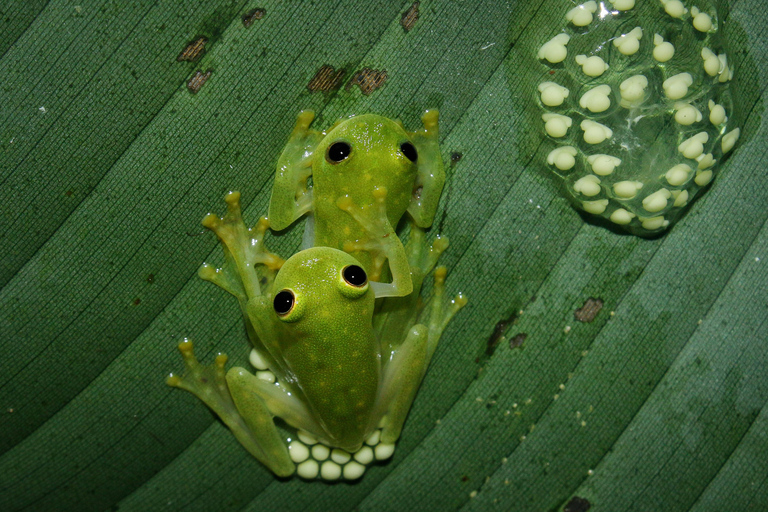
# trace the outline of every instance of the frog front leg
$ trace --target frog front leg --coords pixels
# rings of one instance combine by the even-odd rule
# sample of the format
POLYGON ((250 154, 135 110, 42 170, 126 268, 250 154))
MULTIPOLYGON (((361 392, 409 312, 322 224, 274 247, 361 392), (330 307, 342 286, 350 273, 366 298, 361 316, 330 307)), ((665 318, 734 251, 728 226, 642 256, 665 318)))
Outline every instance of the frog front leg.
POLYGON ((308 129, 314 118, 314 112, 310 110, 304 110, 298 116, 295 126, 283 151, 278 161, 276 174, 271 197, 268 216, 274 230, 282 230, 286 228, 299 218, 312 210, 312 190, 307 185, 307 181, 312 172, 312 160, 315 148, 323 137, 323 133, 308 129))
POLYGON ((290 476, 295 469, 285 442, 274 424, 273 415, 270 411, 265 400, 255 393, 248 393, 248 386, 243 386, 240 371, 248 373, 241 369, 234 368, 225 376, 224 368, 228 357, 223 354, 217 355, 214 365, 202 366, 195 356, 192 341, 185 340, 177 346, 183 357, 186 370, 182 376, 171 374, 166 380, 168 385, 189 391, 201 400, 220 417, 244 448, 278 476, 285 477, 290 476))
POLYGON ((409 133, 412 142, 418 155, 417 162, 418 173, 410 204, 407 210, 417 226, 424 228, 430 227, 433 221, 444 184, 445 176, 443 163, 440 152, 439 143, 438 121, 439 117, 438 110, 427 110, 422 117, 422 122, 425 130, 409 133))
POLYGON ((264 245, 264 237, 271 223, 263 216, 253 228, 246 228, 242 218, 239 192, 235 191, 227 194, 224 199, 227 204, 227 213, 221 218, 214 214, 208 214, 202 221, 203 226, 215 233, 221 243, 225 258, 225 265, 217 270, 204 262, 198 273, 201 278, 211 282, 237 297, 243 309, 249 298, 261 295, 260 276, 265 278, 268 287, 276 272, 281 266, 284 260, 268 251, 264 245), (261 270, 262 276, 257 272, 257 267, 261 270))
POLYGON ((345 242, 343 248, 345 252, 368 251, 372 258, 373 268, 370 276, 371 286, 374 291, 376 298, 387 297, 400 297, 409 295, 413 290, 410 265, 402 243, 393 228, 390 224, 386 212, 386 201, 387 191, 385 187, 378 187, 373 191, 374 203, 365 212, 358 207, 348 195, 337 200, 337 206, 355 219, 368 233, 368 239, 361 241, 351 241, 345 242), (383 264, 388 261, 392 279, 392 283, 382 283, 378 281, 382 273, 383 264))

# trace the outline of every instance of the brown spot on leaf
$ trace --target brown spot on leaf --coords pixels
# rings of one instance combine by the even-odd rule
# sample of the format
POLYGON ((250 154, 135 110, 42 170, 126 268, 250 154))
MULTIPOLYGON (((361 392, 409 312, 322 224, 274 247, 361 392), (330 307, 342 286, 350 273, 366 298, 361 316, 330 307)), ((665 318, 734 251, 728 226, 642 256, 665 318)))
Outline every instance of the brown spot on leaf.
POLYGON ((522 346, 522 345, 527 337, 527 333, 520 333, 511 338, 509 342, 510 349, 514 349, 522 346))
POLYGON ((401 18, 400 25, 404 28, 405 32, 409 32, 417 22, 419 18, 419 1, 415 1, 407 11, 403 13, 401 18))
POLYGON ((491 356, 494 352, 509 325, 516 321, 517 315, 514 311, 510 316, 497 322, 492 333, 487 342, 485 354, 487 356, 491 356))
POLYGON ((370 95, 373 91, 377 89, 387 80, 388 76, 386 70, 376 70, 366 67, 357 72, 350 80, 347 84, 345 89, 349 91, 354 85, 358 85, 364 95, 370 95))
POLYGON ((195 74, 187 83, 187 88, 192 94, 196 94, 202 87, 210 77, 213 71, 209 69, 205 72, 198 70, 195 74))
POLYGON ((461 477, 461 481, 463 482, 467 482, 469 479, 470 478, 466 475, 464 475, 461 477))
POLYGON ((141 303, 141 299, 139 298, 135 298, 133 301, 133 305, 139 305, 141 303))
POLYGON ((208 41, 206 37, 200 35, 197 39, 187 45, 177 57, 178 62, 186 61, 191 62, 196 62, 205 52, 205 46, 208 41))
POLYGON ((242 15, 242 22, 245 28, 249 28, 254 22, 262 19, 266 15, 266 10, 262 8, 257 8, 252 10, 251 10, 242 15))
POLYGON ((589 510, 591 506, 591 504, 587 499, 579 497, 573 497, 566 505, 562 512, 585 512, 589 510))
POLYGON ((346 72, 343 68, 336 71, 334 67, 329 65, 323 65, 308 84, 307 87, 311 92, 321 91, 322 92, 327 92, 339 89, 343 81, 343 78, 346 72))
POLYGON ((72 196, 74 192, 71 190, 67 190, 64 195, 67 197, 71 197, 72 196))
POLYGON ((603 299, 595 298, 590 297, 585 302, 583 306, 574 312, 574 317, 578 322, 588 323, 592 322, 603 307, 603 299))

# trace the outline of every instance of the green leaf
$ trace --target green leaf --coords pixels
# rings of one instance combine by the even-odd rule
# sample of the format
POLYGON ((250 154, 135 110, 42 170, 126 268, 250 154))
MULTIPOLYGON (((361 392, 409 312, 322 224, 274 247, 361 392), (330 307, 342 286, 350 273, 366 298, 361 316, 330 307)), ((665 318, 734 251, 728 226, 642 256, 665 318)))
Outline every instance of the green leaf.
MULTIPOLYGON (((711 188, 666 236, 648 241, 583 222, 542 168, 529 101, 539 78, 526 73, 526 56, 571 3, 564 0, 445 2, 422 0, 419 19, 409 32, 399 22, 412 3, 354 0, 295 2, 198 1, 54 2, 5 2, 0 35, 0 232, 2 236, 0 358, 0 510, 559 510, 575 496, 589 500, 593 510, 764 510, 768 504, 768 292, 768 196, 764 84, 768 82, 768 16, 760 0, 731 0, 723 8, 742 112, 742 139, 711 188), (235 301, 195 276, 201 261, 221 261, 215 239, 198 224, 207 211, 223 211, 223 193, 241 190, 247 219, 266 213, 275 163, 300 108, 317 110, 319 128, 341 117, 370 111, 400 119, 412 129, 428 107, 440 107, 442 146, 448 177, 435 229, 452 239, 442 262, 449 267, 448 292, 464 291, 471 300, 446 331, 407 422, 392 461, 372 468, 354 484, 277 480, 247 453, 200 402, 163 384, 164 375, 181 367, 175 346, 184 335, 195 340, 200 358, 210 361, 221 350, 236 364, 246 362, 247 342, 235 301), (313 93, 306 87, 323 65, 346 71, 340 90, 313 93), (387 72, 386 82, 367 96, 347 82, 365 67, 387 72), (604 303, 593 322, 575 322, 573 313, 592 296, 604 303), (186 45, 206 37, 205 54, 196 62, 176 61, 186 45), (516 318, 498 345, 489 349, 496 323, 516 318), (197 70, 212 73, 195 95, 185 85, 197 70), (241 17, 256 7, 267 12, 247 28, 241 17)), ((272 239, 271 248, 286 255, 296 248, 301 234, 295 230, 272 239)))

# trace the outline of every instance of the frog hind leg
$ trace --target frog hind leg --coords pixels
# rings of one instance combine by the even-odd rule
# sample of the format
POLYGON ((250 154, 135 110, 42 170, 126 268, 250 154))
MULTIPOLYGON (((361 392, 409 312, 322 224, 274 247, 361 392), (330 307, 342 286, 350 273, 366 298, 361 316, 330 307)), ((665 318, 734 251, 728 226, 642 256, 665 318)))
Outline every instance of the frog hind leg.
POLYGON ((344 196, 337 201, 337 206, 348 213, 359 224, 363 227, 368 234, 367 240, 345 242, 343 248, 345 252, 368 251, 371 255, 373 262, 372 275, 369 276, 376 298, 387 297, 400 297, 409 295, 413 290, 410 267, 405 250, 398 236, 389 222, 386 212, 386 201, 387 191, 385 187, 378 187, 373 191, 374 203, 369 209, 370 215, 363 214, 358 206, 354 204, 351 198, 344 196), (378 282, 382 266, 388 260, 392 278, 392 283, 384 283, 378 282))
POLYGON ((385 372, 385 385, 384 395, 390 398, 384 402, 390 404, 382 423, 381 442, 386 443, 393 443, 399 438, 403 424, 436 348, 443 331, 455 314, 468 302, 461 293, 451 300, 448 308, 444 308, 444 284, 446 273, 445 267, 438 267, 435 271, 434 294, 428 309, 429 318, 426 324, 418 324, 411 329, 402 345, 398 347, 385 372))
POLYGON ((276 427, 265 403, 257 397, 249 400, 246 406, 254 408, 247 418, 240 414, 239 396, 231 395, 224 369, 228 357, 222 353, 218 355, 213 365, 205 366, 201 365, 195 356, 192 341, 185 340, 177 346, 182 355, 186 370, 183 376, 171 374, 166 380, 167 384, 190 392, 202 401, 220 417, 243 447, 279 477, 289 477, 296 468, 291 460, 285 443, 276 427))
POLYGON ((314 118, 314 112, 310 110, 304 110, 298 115, 296 123, 285 147, 278 161, 274 183, 271 196, 268 215, 274 229, 283 230, 312 209, 312 190, 306 185, 312 171, 311 167, 315 149, 323 136, 322 132, 308 129, 314 118))
POLYGON ((431 226, 435 216, 439 200, 445 181, 445 172, 439 146, 438 120, 439 116, 436 108, 425 112, 421 119, 425 130, 409 133, 412 142, 417 151, 418 156, 417 165, 417 176, 411 202, 407 210, 413 220, 419 227, 426 228, 431 226))
POLYGON ((379 413, 384 416, 380 424, 382 429, 381 436, 381 443, 394 444, 399 437, 404 422, 422 379, 427 365, 428 343, 428 329, 423 325, 419 324, 410 329, 405 340, 392 359, 387 365, 383 378, 380 403, 387 408, 379 413))
POLYGON ((270 420, 274 416, 278 416, 290 426, 308 433, 325 442, 328 437, 322 427, 314 420, 311 412, 303 402, 297 398, 295 393, 281 385, 277 385, 259 378, 242 368, 234 367, 227 372, 226 378, 233 400, 241 414, 248 422, 252 421, 256 423, 262 422, 264 417, 262 411, 251 406, 251 400, 265 406, 270 420))

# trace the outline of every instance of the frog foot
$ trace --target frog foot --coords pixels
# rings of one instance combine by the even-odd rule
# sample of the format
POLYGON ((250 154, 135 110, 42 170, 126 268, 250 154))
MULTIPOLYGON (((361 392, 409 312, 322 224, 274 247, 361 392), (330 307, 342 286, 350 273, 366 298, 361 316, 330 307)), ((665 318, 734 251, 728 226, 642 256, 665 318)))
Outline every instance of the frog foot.
POLYGON ((367 211, 355 204, 349 196, 339 198, 337 202, 338 207, 349 214, 368 234, 368 238, 364 240, 350 241, 345 242, 343 248, 345 252, 365 251, 370 253, 372 257, 373 267, 370 278, 374 280, 380 279, 384 264, 387 258, 386 253, 388 238, 395 233, 388 221, 386 213, 386 201, 387 191, 385 187, 377 187, 373 193, 375 203, 368 208, 374 212, 367 215, 367 211))
POLYGON ((446 305, 444 300, 445 282, 447 271, 446 267, 442 266, 435 269, 434 274, 433 296, 431 299, 429 308, 428 335, 427 362, 430 360, 436 348, 443 331, 455 314, 467 304, 468 300, 464 294, 460 292, 446 305))
MULTIPOLYGON (((412 222, 409 238, 405 248, 415 282, 417 278, 417 272, 421 279, 432 271, 441 255, 449 246, 449 239, 445 236, 437 235, 429 247, 427 248, 425 231, 420 227, 412 222)), ((414 290, 421 287, 414 285, 414 290)))
POLYGON ((202 279, 212 282, 238 298, 242 302, 260 294, 259 275, 256 270, 257 265, 263 266, 265 276, 270 282, 276 272, 282 265, 284 260, 267 250, 264 244, 264 238, 269 226, 268 218, 262 217, 253 228, 247 228, 242 219, 240 203, 240 193, 235 191, 226 195, 227 213, 221 218, 214 214, 208 214, 202 221, 203 226, 215 233, 221 242, 225 257, 225 265, 218 269, 204 263, 198 274, 202 279))
POLYGON ((376 297, 399 296, 409 295, 413 289, 409 264, 402 243, 389 222, 386 211, 386 201, 387 191, 385 187, 378 187, 373 191, 374 203, 368 208, 374 213, 366 215, 367 211, 355 205, 349 196, 338 198, 337 206, 349 214, 367 233, 369 237, 365 240, 349 241, 344 243, 343 250, 349 253, 360 251, 366 251, 371 255, 372 267, 369 275, 376 297), (383 267, 388 260, 392 276, 392 283, 380 283, 383 267))
POLYGON ((185 371, 182 376, 171 373, 166 379, 166 384, 190 392, 202 401, 228 424, 227 418, 240 417, 232 400, 226 381, 225 364, 229 358, 224 354, 218 354, 213 364, 208 366, 201 365, 195 355, 193 343, 185 338, 177 347, 184 361, 185 371))
POLYGON ((342 479, 349 480, 355 480, 362 477, 368 465, 376 461, 383 461, 389 459, 393 454, 395 447, 395 443, 385 443, 381 441, 381 430, 375 430, 366 440, 362 447, 352 453, 338 448, 334 448, 326 445, 310 434, 302 431, 298 431, 298 439, 293 440, 289 445, 289 450, 292 461, 297 464, 297 474, 304 479, 313 479, 320 478, 330 481, 342 479))
MULTIPOLYGON (((181 377, 172 373, 166 378, 166 383, 170 386, 188 391, 205 403, 225 424, 244 448, 277 475, 283 477, 289 476, 296 470, 289 458, 284 442, 276 428, 265 403, 261 398, 252 394, 245 397, 232 393, 225 369, 227 358, 226 354, 218 354, 213 365, 205 366, 200 364, 194 353, 194 347, 191 341, 185 339, 177 346, 184 360, 185 372, 181 377), (248 406, 251 417, 245 417, 239 412, 237 400, 248 406)), ((239 369, 234 367, 229 373, 237 374, 239 369)))

